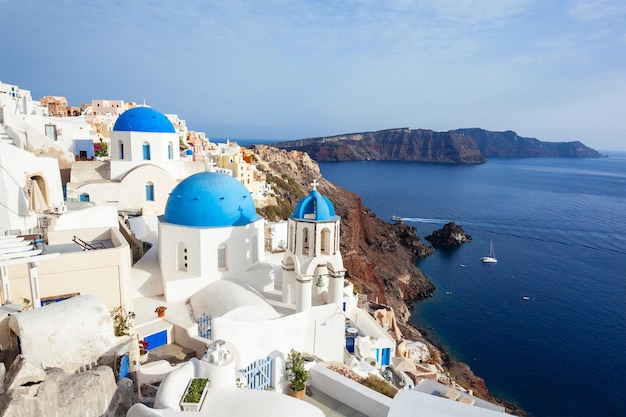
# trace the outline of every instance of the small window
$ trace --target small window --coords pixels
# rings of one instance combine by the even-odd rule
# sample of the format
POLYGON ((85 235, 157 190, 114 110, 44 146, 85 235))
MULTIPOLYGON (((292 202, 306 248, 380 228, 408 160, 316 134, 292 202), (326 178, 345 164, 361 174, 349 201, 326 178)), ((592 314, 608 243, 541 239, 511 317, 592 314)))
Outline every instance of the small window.
POLYGON ((227 270, 226 251, 226 245, 223 244, 218 247, 218 269, 221 270, 227 270))
POLYGON ((148 183, 145 185, 146 201, 154 201, 154 186, 152 183, 148 183))
POLYGON ((148 143, 144 143, 142 147, 143 151, 143 160, 149 160, 151 159, 150 144, 148 143))

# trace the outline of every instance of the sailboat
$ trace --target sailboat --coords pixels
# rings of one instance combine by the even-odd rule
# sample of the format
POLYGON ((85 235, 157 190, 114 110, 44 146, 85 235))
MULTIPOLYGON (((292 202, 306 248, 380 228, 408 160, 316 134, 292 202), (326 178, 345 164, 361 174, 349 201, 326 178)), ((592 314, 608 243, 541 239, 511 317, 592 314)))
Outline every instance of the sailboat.
POLYGON ((493 243, 494 242, 490 241, 490 251, 489 256, 482 257, 481 259, 480 259, 482 263, 497 263, 497 260, 495 256, 495 252, 493 247, 493 243))

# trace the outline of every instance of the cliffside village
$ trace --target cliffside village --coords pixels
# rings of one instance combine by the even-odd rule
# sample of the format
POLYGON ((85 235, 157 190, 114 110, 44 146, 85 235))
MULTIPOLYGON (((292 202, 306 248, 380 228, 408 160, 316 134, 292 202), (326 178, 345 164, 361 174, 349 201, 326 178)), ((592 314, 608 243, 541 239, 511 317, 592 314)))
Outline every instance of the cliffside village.
POLYGON ((384 304, 362 309, 355 286, 346 277, 340 249, 340 221, 332 202, 317 190, 317 178, 311 178, 310 188, 286 221, 268 222, 256 212, 275 197, 251 152, 233 142, 213 143, 201 132, 190 131, 179 115, 162 113, 148 105, 118 100, 95 100, 78 108, 68 105, 66 98, 50 96, 34 101, 29 91, 0 81, 0 413, 4 416, 149 416, 204 415, 235 416, 368 416, 373 417, 432 416, 489 416, 505 412, 502 407, 479 398, 459 385, 442 369, 424 343, 405 339, 396 325, 393 310, 384 304), (202 383, 195 401, 190 399, 196 382, 202 383))

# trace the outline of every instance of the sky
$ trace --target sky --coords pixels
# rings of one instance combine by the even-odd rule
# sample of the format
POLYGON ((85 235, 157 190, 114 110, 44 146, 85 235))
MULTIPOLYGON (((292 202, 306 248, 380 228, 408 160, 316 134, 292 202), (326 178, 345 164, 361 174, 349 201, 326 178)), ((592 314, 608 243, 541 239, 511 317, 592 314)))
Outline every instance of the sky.
POLYGON ((0 0, 0 81, 31 91, 34 99, 49 95, 64 96, 74 106, 100 99, 143 102, 164 113, 179 114, 190 130, 203 131, 210 138, 249 138, 285 140, 405 127, 442 131, 474 127, 497 131, 512 130, 523 136, 552 142, 578 140, 597 150, 626 150, 626 2, 622 0, 250 0, 153 0, 149 1, 127 0, 0 0))

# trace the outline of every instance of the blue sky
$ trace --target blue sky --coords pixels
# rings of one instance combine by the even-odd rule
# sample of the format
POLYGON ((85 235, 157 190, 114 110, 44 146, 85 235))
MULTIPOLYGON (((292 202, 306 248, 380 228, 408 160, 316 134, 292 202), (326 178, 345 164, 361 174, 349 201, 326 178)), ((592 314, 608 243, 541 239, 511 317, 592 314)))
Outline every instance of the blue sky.
POLYGON ((599 150, 626 150, 626 2, 622 0, 393 0, 389 1, 351 0, 338 1, 310 0, 141 1, 133 0, 83 1, 0 0, 0 80, 30 90, 34 98, 62 94, 75 106, 98 98, 145 102, 161 112, 179 114, 192 130, 205 131, 208 137, 293 139, 401 127, 432 129, 438 131, 469 127, 516 131, 519 135, 549 141, 580 141, 599 150))

